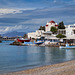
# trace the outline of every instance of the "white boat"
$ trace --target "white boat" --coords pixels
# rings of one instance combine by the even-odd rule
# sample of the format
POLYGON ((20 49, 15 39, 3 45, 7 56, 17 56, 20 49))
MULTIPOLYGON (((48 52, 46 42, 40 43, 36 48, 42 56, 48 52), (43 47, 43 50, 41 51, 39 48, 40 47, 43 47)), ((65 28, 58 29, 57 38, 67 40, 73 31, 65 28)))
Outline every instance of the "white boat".
POLYGON ((69 46, 69 44, 66 44, 66 46, 61 46, 58 48, 69 49, 75 49, 75 46, 69 46))
POLYGON ((33 44, 39 45, 45 43, 42 41, 38 41, 33 44))

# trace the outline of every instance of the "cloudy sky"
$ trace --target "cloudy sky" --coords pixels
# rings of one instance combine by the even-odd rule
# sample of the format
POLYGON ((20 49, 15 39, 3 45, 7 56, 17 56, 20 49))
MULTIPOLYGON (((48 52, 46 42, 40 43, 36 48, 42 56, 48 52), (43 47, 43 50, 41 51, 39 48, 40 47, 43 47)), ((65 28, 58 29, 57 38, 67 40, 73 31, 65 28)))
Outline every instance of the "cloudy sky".
POLYGON ((75 0, 0 0, 0 34, 2 34, 8 32, 14 31, 29 32, 34 31, 40 27, 41 26, 45 26, 47 21, 53 20, 58 23, 62 21, 67 25, 70 24, 74 24, 75 22, 75 0))

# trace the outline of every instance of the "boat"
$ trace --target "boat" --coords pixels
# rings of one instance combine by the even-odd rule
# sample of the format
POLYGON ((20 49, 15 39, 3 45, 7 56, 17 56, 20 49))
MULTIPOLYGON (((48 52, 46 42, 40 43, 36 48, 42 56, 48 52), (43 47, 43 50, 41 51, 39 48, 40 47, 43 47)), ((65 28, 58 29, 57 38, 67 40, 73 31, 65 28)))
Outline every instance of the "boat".
POLYGON ((24 42, 24 45, 33 45, 33 42, 24 42))
POLYGON ((39 45, 45 43, 42 41, 38 41, 33 44, 39 45))
POLYGON ((26 42, 30 42, 30 39, 28 39, 21 38, 17 39, 18 42, 22 42, 22 43, 26 42))
POLYGON ((69 44, 66 44, 66 46, 61 46, 58 48, 67 49, 75 49, 75 46, 69 46, 69 44))

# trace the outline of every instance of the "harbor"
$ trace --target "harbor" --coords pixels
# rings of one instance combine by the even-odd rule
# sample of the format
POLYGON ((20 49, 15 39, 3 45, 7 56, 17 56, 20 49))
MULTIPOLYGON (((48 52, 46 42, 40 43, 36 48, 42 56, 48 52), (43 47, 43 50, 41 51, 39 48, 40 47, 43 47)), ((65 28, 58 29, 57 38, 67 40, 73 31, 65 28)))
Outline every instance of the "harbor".
POLYGON ((55 47, 66 46, 67 42, 69 45, 70 46, 74 46, 71 48, 75 48, 75 24, 68 25, 64 25, 64 23, 62 22, 59 23, 59 26, 56 22, 52 20, 48 22, 47 22, 46 26, 42 26, 37 30, 35 31, 37 32, 33 32, 27 33, 25 37, 17 38, 16 38, 14 42, 9 45, 13 45, 26 46, 28 45, 29 47, 29 45, 36 46, 42 46, 55 47))
POLYGON ((22 74, 29 75, 51 75, 49 74, 54 75, 61 75, 72 74, 72 72, 75 73, 75 69, 73 68, 72 70, 72 67, 74 67, 75 59, 75 24, 66 26, 67 25, 64 25, 65 29, 59 29, 58 25, 54 21, 50 21, 48 24, 48 21, 46 25, 47 26, 41 28, 41 30, 40 29, 35 32, 33 32, 25 34, 25 36, 17 37, 2 37, 0 38, 2 42, 0 44, 1 46, 0 50, 1 48, 0 54, 1 52, 0 59, 1 59, 0 62, 1 65, 0 70, 0 75, 19 75, 17 74, 24 75, 22 74), (42 29, 43 28, 45 29, 45 31, 43 30, 42 29), (69 31, 70 29, 70 33, 69 31), (6 50, 7 49, 9 50, 6 50), (32 58, 34 59, 31 59, 32 58), (71 64, 72 63, 74 64, 71 64), (67 72, 68 71, 70 72, 67 72))
POLYGON ((0 0, 0 75, 75 75, 75 0, 0 0))

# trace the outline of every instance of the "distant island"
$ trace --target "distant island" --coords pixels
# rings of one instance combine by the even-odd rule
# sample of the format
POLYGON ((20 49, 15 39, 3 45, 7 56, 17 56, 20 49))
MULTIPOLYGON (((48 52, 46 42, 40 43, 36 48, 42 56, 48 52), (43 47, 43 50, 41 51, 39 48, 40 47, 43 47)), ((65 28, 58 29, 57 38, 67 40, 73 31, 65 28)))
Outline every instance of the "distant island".
POLYGON ((13 32, 9 32, 4 34, 1 34, 2 37, 6 37, 4 36, 9 37, 14 37, 21 36, 25 36, 23 35, 27 33, 23 32, 20 32, 14 31, 13 32))

